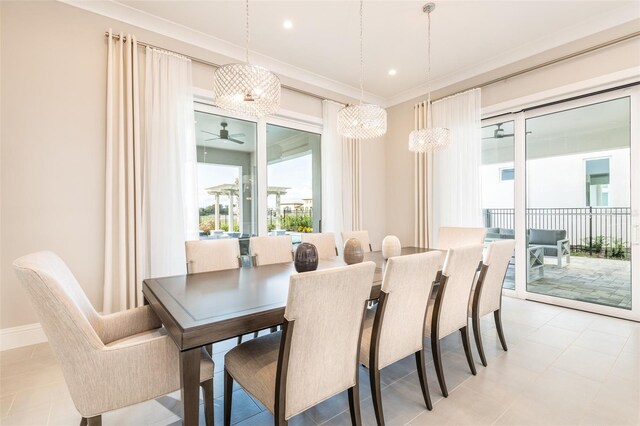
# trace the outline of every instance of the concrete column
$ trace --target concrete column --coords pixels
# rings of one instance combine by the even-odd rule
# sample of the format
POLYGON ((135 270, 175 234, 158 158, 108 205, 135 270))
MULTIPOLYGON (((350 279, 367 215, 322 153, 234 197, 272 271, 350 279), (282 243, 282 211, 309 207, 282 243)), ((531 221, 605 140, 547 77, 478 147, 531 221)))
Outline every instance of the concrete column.
POLYGON ((220 194, 216 192, 215 197, 215 228, 216 230, 220 230, 220 212, 219 214, 220 205, 219 200, 220 202, 220 194))
POLYGON ((234 219, 234 198, 233 191, 229 191, 229 213, 228 218, 229 216, 228 225, 228 232, 235 232, 233 231, 234 219))
POLYGON ((281 201, 280 198, 281 196, 279 192, 276 192, 276 218, 276 229, 281 229, 280 206, 281 201))

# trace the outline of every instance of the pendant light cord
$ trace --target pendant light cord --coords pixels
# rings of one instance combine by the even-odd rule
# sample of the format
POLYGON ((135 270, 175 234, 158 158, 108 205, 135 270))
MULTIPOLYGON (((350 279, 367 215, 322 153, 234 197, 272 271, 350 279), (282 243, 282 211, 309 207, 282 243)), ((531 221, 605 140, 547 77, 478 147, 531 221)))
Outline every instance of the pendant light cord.
POLYGON ((362 105, 364 96, 363 81, 364 68, 363 55, 363 0, 361 0, 360 3, 360 12, 359 10, 360 16, 360 105, 362 105))
POLYGON ((427 121, 426 126, 427 128, 431 127, 431 81, 430 77, 431 73, 431 19, 430 17, 431 11, 427 11, 428 32, 427 43, 427 56, 428 60, 427 73, 427 88, 428 92, 427 101, 427 121))
POLYGON ((249 64, 249 44, 250 40, 249 23, 249 0, 246 0, 246 63, 249 64))

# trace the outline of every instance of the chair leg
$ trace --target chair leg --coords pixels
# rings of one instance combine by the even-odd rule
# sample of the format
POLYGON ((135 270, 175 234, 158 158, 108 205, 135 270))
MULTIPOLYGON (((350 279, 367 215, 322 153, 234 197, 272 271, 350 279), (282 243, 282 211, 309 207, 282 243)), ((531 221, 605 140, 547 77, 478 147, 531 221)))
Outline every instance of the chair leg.
POLYGON ((101 426, 102 424, 102 419, 101 415, 82 419, 80 425, 82 426, 86 425, 87 426, 101 426))
POLYGON ((205 345, 205 349, 210 356, 214 355, 213 354, 212 344, 208 344, 210 345, 205 345))
POLYGON ((225 367, 224 372, 224 426, 231 426, 231 416, 232 398, 233 378, 228 372, 225 367))
POLYGON ((380 374, 379 370, 370 365, 369 371, 371 390, 374 409, 376 419, 378 426, 384 426, 384 420, 382 402, 381 395, 380 374))
POLYGON ((238 336, 237 339, 237 343, 238 345, 242 343, 243 336, 238 336))
POLYGON ((480 319, 476 314, 472 318, 472 323, 474 335, 475 340, 477 348, 482 363, 486 368, 487 363, 483 347, 480 328, 480 319))
POLYGON ((348 394, 350 413, 351 418, 352 426, 361 426, 362 423, 361 418, 360 404, 359 397, 359 386, 357 382, 356 385, 348 389, 348 394))
POLYGON ((441 390, 444 397, 448 397, 448 393, 444 377, 444 373, 442 363, 441 355, 440 340, 432 335, 431 340, 432 351, 436 373, 441 390))
POLYGON ((415 353, 416 365, 419 379, 425 403, 428 410, 432 410, 432 403, 430 397, 426 373, 425 360, 424 353, 424 349, 423 349, 415 353))
POLYGON ((214 407, 213 384, 213 378, 200 384, 203 392, 204 406, 204 410, 205 422, 206 426, 214 426, 214 407))
POLYGON ((259 332, 258 331, 254 332, 254 333, 253 337, 256 338, 258 337, 259 332))
POLYGON ((471 372, 474 376, 477 374, 470 346, 468 328, 469 327, 465 326, 459 330, 462 337, 463 345, 465 353, 471 372))
POLYGON ((276 325, 275 327, 271 327, 270 330, 271 333, 277 332, 278 331, 278 327, 276 325))
POLYGON ((505 352, 508 350, 505 338, 503 331, 501 319, 501 311, 499 308, 498 310, 494 311, 494 317, 496 326, 501 344, 505 352))

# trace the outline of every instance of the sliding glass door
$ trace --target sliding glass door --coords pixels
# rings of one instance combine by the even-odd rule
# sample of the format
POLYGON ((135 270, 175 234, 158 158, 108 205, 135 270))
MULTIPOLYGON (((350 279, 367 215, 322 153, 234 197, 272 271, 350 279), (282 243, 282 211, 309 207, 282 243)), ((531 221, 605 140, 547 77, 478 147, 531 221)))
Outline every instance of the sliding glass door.
POLYGON ((631 155, 631 123, 630 96, 574 107, 526 118, 526 189, 527 205, 526 216, 528 247, 527 254, 532 261, 527 277, 527 292, 629 310, 632 306, 631 267, 631 182, 630 177, 631 155))
POLYGON ((640 320, 640 92, 636 86, 495 118, 483 122, 483 153, 482 170, 484 219, 489 238, 504 238, 502 234, 513 228, 516 240, 515 285, 510 282, 508 271, 504 289, 514 288, 517 297, 625 318, 640 320))

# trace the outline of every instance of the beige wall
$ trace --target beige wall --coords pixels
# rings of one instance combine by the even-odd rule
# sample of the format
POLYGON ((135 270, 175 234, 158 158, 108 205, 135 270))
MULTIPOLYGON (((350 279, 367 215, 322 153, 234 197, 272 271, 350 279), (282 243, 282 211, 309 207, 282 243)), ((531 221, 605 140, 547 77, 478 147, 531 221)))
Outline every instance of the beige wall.
MULTIPOLYGON (((104 163, 106 48, 104 33, 108 28, 136 34, 139 40, 217 63, 228 63, 229 59, 175 40, 57 2, 4 2, 0 3, 1 27, 1 109, 0 192, 2 196, 0 207, 0 329, 38 322, 37 318, 21 289, 10 265, 18 257, 37 250, 51 250, 59 254, 69 265, 94 305, 100 309, 102 303, 104 208, 104 163)), ((363 174, 383 190, 372 192, 365 189, 363 203, 371 212, 384 211, 384 142, 379 142, 364 155, 363 174)), ((319 117, 322 113, 321 100, 283 90, 282 109, 319 117)), ((211 87, 211 69, 197 63, 194 67, 194 85, 207 89, 211 87)), ((283 83, 345 101, 350 99, 284 78, 283 83)), ((383 235, 385 222, 374 216, 364 216, 374 235, 383 235)))
MULTIPOLYGON (((482 104, 484 108, 511 100, 591 79, 636 67, 640 76, 640 40, 636 38, 631 40, 553 65, 486 87, 482 89, 482 104)), ((386 229, 387 233, 397 235, 403 244, 413 243, 413 227, 414 219, 413 206, 414 188, 413 155, 407 149, 408 136, 413 127, 413 105, 417 102, 425 99, 426 94, 388 109, 388 132, 386 136, 386 192, 387 198, 386 229)), ((461 91, 466 87, 463 83, 452 87, 439 90, 431 97, 435 99, 461 91)))

